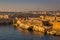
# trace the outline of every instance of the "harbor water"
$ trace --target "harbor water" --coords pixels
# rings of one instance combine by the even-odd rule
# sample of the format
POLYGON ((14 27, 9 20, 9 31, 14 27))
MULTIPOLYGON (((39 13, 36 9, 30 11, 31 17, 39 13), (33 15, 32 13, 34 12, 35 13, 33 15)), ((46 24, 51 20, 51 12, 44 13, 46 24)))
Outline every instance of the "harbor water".
POLYGON ((58 36, 53 36, 45 35, 41 33, 37 32, 31 32, 23 30, 21 32, 19 29, 15 28, 11 25, 1 25, 0 28, 0 40, 60 40, 60 37, 58 36))

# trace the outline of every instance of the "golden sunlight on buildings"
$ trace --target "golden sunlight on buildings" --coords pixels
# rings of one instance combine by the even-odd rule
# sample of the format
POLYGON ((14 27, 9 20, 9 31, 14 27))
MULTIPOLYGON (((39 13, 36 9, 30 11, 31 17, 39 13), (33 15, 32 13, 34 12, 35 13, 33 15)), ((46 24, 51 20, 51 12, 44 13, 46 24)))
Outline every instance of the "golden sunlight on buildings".
POLYGON ((4 19, 8 19, 9 18, 8 15, 4 15, 4 19))
POLYGON ((3 17, 3 15, 0 15, 0 19, 4 18, 3 17))
POLYGON ((56 17, 56 20, 59 21, 60 21, 60 17, 56 17))
POLYGON ((0 19, 8 19, 10 17, 7 15, 0 15, 0 19))
POLYGON ((33 11, 32 14, 46 14, 46 11, 33 11))
POLYGON ((58 13, 57 11, 56 15, 60 15, 59 11, 58 13))

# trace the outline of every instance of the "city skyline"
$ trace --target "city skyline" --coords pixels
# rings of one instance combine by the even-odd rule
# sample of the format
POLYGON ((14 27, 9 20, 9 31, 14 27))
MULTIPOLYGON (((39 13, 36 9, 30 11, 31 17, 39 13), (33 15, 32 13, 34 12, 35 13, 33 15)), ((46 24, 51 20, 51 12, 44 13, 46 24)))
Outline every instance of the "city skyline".
POLYGON ((16 12, 23 11, 36 11, 39 7, 39 11, 46 11, 49 10, 47 11, 53 10, 51 11, 60 10, 60 0, 0 0, 0 11, 18 11, 16 12))

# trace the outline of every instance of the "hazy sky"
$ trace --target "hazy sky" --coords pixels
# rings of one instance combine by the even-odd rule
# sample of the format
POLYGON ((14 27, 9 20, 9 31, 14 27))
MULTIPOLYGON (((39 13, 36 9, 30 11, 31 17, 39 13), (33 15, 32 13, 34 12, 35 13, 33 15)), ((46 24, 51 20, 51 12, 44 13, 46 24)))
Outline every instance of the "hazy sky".
POLYGON ((0 11, 31 11, 32 10, 33 11, 38 9, 39 7, 39 10, 60 10, 60 0, 0 0, 0 11))

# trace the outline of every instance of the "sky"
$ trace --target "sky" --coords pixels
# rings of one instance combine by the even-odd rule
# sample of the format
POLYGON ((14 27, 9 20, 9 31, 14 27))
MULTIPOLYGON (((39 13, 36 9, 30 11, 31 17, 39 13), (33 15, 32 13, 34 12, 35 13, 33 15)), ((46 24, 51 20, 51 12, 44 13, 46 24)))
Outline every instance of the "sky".
POLYGON ((51 11, 60 10, 60 0, 0 0, 0 11, 18 11, 16 12, 25 11, 37 11, 35 10, 44 11, 49 11, 53 10, 51 11))

